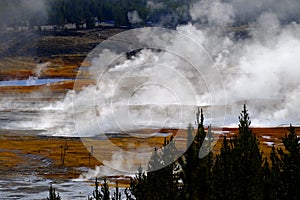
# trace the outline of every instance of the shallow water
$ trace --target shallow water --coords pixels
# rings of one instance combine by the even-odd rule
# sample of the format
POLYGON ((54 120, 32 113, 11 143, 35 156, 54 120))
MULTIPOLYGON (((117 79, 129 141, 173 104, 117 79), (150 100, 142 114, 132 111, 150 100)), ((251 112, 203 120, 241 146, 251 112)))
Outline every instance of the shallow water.
POLYGON ((43 85, 53 83, 61 82, 71 80, 73 79, 39 79, 31 77, 27 80, 18 80, 4 81, 0 81, 0 87, 7 86, 32 86, 43 85))
POLYGON ((37 200, 46 199, 48 196, 48 191, 50 182, 56 190, 64 200, 78 200, 87 199, 87 196, 92 194, 92 192, 94 189, 90 182, 76 181, 78 182, 70 181, 60 181, 60 182, 47 179, 43 179, 33 175, 31 176, 24 176, 16 178, 0 178, 0 199, 12 199, 33 200, 37 200))
MULTIPOLYGON (((93 192, 95 188, 94 181, 72 180, 54 180, 44 179, 33 175, 29 176, 25 176, 6 178, 0 176, 0 200, 7 200, 5 199, 15 200, 19 199, 26 200, 38 200, 45 199, 50 195, 48 190, 51 183, 57 192, 61 196, 63 200, 82 200, 87 199, 88 196, 92 196, 93 192)), ((122 199, 125 199, 124 190, 126 189, 121 187, 119 189, 122 195, 122 199)), ((110 194, 113 195, 115 191, 114 187, 110 185, 110 194)))

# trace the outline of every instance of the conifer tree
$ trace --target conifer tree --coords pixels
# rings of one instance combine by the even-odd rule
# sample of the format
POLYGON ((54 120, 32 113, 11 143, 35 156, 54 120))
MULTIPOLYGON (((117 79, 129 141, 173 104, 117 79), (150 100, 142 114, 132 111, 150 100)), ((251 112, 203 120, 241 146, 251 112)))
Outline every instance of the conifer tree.
POLYGON ((93 196, 95 200, 100 200, 102 196, 100 191, 99 190, 99 183, 97 178, 96 177, 95 186, 95 190, 93 192, 93 196))
POLYGON ((59 194, 60 193, 56 194, 55 188, 52 187, 52 184, 50 184, 49 193, 49 197, 47 197, 47 200, 61 200, 61 198, 59 194))
POLYGON ((100 200, 110 200, 110 195, 109 186, 105 177, 104 182, 101 187, 101 195, 102 199, 100 200))
POLYGON ((178 199, 179 195, 178 188, 178 181, 179 177, 178 174, 179 166, 175 161, 175 157, 178 152, 177 151, 173 138, 171 137, 170 142, 165 139, 163 147, 160 151, 156 150, 153 155, 149 163, 147 177, 147 188, 151 195, 151 200, 170 199, 178 199))
POLYGON ((253 200, 262 198, 262 173, 261 175, 263 161, 262 158, 262 154, 259 149, 259 142, 257 138, 253 135, 250 127, 251 123, 246 105, 244 105, 243 109, 239 117, 239 131, 237 136, 233 140, 233 167, 234 171, 233 178, 236 188, 235 194, 237 199, 249 200, 249 199, 253 200))
POLYGON ((124 192, 126 199, 127 200, 135 200, 135 197, 134 199, 130 193, 128 188, 125 188, 124 192))
POLYGON ((242 199, 249 200, 262 199, 263 195, 262 192, 263 188, 262 165, 263 165, 262 154, 259 149, 259 142, 253 134, 250 128, 251 123, 248 112, 245 105, 239 117, 239 130, 238 134, 228 141, 226 137, 224 137, 223 144, 221 148, 221 153, 217 156, 215 164, 213 168, 213 184, 214 194, 213 199, 225 199, 238 200, 242 199))
MULTIPOLYGON (((143 199, 147 200, 147 198, 149 195, 148 189, 147 186, 147 177, 145 172, 143 172, 141 165, 138 170, 138 172, 135 177, 136 178, 131 179, 130 183, 130 187, 129 189, 130 193, 134 196, 136 200, 143 200, 143 199)), ((127 199, 131 199, 132 198, 128 191, 126 190, 127 192, 126 197, 127 195, 127 199)))
POLYGON ((289 132, 290 133, 284 137, 286 138, 283 138, 283 143, 286 151, 280 150, 279 149, 279 154, 282 160, 282 184, 284 187, 284 194, 286 194, 285 199, 295 200, 300 199, 299 184, 300 186, 300 138, 298 138, 296 134, 295 129, 292 125, 290 125, 289 132))
MULTIPOLYGON (((130 187, 130 191, 133 196, 138 200, 148 200, 173 199, 179 199, 180 192, 179 194, 178 183, 179 177, 178 173, 179 167, 175 160, 176 154, 178 153, 172 136, 169 142, 165 139, 163 146, 160 150, 156 149, 154 151, 148 165, 148 173, 143 173, 141 167, 135 178, 131 180, 130 187)), ((126 195, 129 200, 131 197, 130 195, 126 195)))
POLYGON ((116 182, 116 186, 113 198, 111 199, 114 200, 121 200, 121 192, 119 190, 118 182, 116 182))
POLYGON ((213 192, 214 194, 212 198, 215 199, 231 200, 235 195, 234 193, 236 189, 236 186, 234 185, 233 166, 234 166, 233 162, 234 160, 232 156, 233 156, 232 149, 232 141, 228 140, 226 136, 224 136, 222 146, 220 150, 220 154, 216 156, 216 161, 213 167, 213 192))
POLYGON ((106 179, 104 179, 104 183, 102 185, 100 191, 99 189, 99 185, 100 185, 97 178, 96 177, 95 186, 95 190, 93 192, 93 197, 88 197, 88 200, 110 200, 110 195, 109 186, 106 179))
POLYGON ((282 180, 282 176, 281 172, 282 166, 282 161, 279 156, 278 154, 278 150, 274 147, 276 146, 274 144, 270 153, 271 167, 270 166, 271 179, 271 186, 273 194, 273 199, 277 200, 284 199, 284 186, 282 180))
MULTIPOLYGON (((208 199, 211 191, 211 178, 212 156, 212 152, 210 152, 210 142, 203 143, 206 140, 210 141, 211 139, 210 137, 206 137, 206 134, 204 128, 204 123, 203 110, 198 109, 196 116, 197 124, 197 129, 196 134, 192 142, 188 141, 189 147, 184 155, 179 161, 182 171, 181 175, 183 183, 183 190, 182 199, 196 200, 199 199, 208 199)), ((190 138, 194 131, 190 125, 188 128, 188 139, 190 138)))
POLYGON ((264 160, 264 163, 262 171, 263 188, 262 199, 265 200, 273 200, 274 198, 273 193, 274 195, 273 189, 271 172, 268 160, 266 157, 264 160))

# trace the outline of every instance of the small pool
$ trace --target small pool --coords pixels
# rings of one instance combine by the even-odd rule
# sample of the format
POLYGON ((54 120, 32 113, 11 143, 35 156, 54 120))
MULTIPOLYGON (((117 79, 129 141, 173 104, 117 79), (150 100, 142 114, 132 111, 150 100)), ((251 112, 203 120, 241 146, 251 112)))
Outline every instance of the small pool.
POLYGON ((30 79, 24 80, 18 80, 4 81, 0 81, 0 87, 9 86, 33 86, 44 85, 50 83, 54 83, 66 81, 73 80, 71 79, 39 79, 32 77, 28 78, 30 79))

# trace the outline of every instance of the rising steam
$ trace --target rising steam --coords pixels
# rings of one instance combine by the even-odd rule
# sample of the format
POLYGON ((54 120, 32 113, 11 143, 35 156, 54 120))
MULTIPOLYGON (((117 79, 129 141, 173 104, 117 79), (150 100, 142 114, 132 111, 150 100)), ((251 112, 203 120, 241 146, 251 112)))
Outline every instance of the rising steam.
MULTIPOLYGON (((194 3, 190 8, 191 24, 177 26, 177 30, 182 39, 170 34, 162 34, 159 41, 155 41, 156 32, 140 35, 135 41, 148 41, 147 45, 157 44, 161 45, 161 50, 148 48, 137 51, 130 56, 119 53, 119 46, 114 51, 109 47, 93 54, 89 70, 91 79, 95 80, 95 84, 86 87, 79 91, 70 91, 63 101, 53 102, 49 106, 39 105, 40 112, 37 129, 45 129, 50 134, 69 135, 91 136, 106 132, 122 131, 148 127, 186 127, 188 123, 194 123, 194 114, 197 106, 205 107, 206 123, 223 126, 237 125, 237 118, 242 104, 247 103, 254 126, 270 126, 285 125, 290 123, 299 124, 300 118, 300 78, 300 26, 298 22, 300 3, 296 0, 292 0, 287 3, 273 0, 248 2, 237 0, 230 0, 225 2, 218 0, 205 0, 194 3), (180 51, 189 59, 196 61, 201 64, 203 70, 201 74, 181 55, 174 54, 173 49, 180 51), (218 75, 205 74, 209 69, 214 67, 218 70, 218 75), (202 46, 211 59, 204 59, 202 46), (212 108, 226 108, 225 119, 224 113, 212 108), (70 119, 74 109, 76 125, 70 119), (246 26, 234 28, 235 32, 230 27, 242 24, 246 26), (247 33, 240 37, 235 34, 237 32, 247 33), (215 81, 219 74, 222 81, 215 81), (195 45, 191 45, 188 41, 193 41, 195 45), (209 61, 215 62, 213 66, 209 61)), ((165 5, 148 1, 148 7, 152 9, 160 9, 165 5)), ((138 13, 132 12, 130 16, 134 23, 138 22, 138 13)), ((36 70, 37 75, 41 73, 44 65, 40 65, 36 70)), ((32 122, 25 127, 31 126, 36 122, 32 122)))
MULTIPOLYGON (((219 119, 214 119, 216 125, 228 126, 237 124, 237 118, 242 104, 247 103, 250 111, 254 126, 274 126, 291 123, 298 124, 300 119, 299 110, 300 86, 299 72, 300 56, 300 25, 296 22, 282 23, 282 10, 274 8, 274 12, 264 12, 262 7, 255 17, 256 21, 245 28, 249 33, 250 37, 237 39, 233 33, 227 31, 228 27, 235 23, 240 15, 239 9, 241 2, 235 1, 224 3, 217 1, 202 1, 195 4, 190 10, 194 23, 177 27, 177 31, 186 35, 190 39, 203 46, 214 61, 223 80, 224 88, 217 88, 213 91, 206 88, 204 78, 199 75, 181 58, 164 51, 160 52, 148 50, 142 50, 128 60, 116 51, 105 50, 94 56, 90 70, 93 79, 98 80, 101 74, 106 73, 103 80, 76 93, 70 92, 63 102, 58 102, 57 106, 62 108, 66 105, 65 113, 70 113, 69 108, 74 102, 77 130, 72 129, 72 134, 79 131, 81 136, 99 134, 99 125, 102 132, 129 130, 137 128, 170 126, 174 127, 179 126, 184 127, 189 123, 193 123, 195 106, 226 106, 227 110, 225 120, 219 119), (127 111, 122 110, 122 105, 130 105, 127 111), (215 93, 216 98, 212 100, 211 93, 215 93), (113 101, 114 108, 107 101, 113 101), (222 97, 225 89, 226 99, 222 97), (125 113, 130 112, 129 118, 125 113), (144 84, 146 83, 158 83, 160 84, 144 84), (167 86, 173 85, 171 90, 167 86), (180 109, 174 105, 181 105, 180 109), (207 22, 206 26, 201 25, 207 22), (119 60, 114 60, 119 56, 119 60)), ((166 35, 165 49, 177 47, 195 57, 199 56, 200 50, 189 45, 182 40, 166 35)), ((139 40, 148 40, 153 43, 158 42, 152 40, 151 34, 142 36, 139 40)), ((207 110, 207 118, 206 123, 210 123, 210 110, 207 110)), ((56 105, 51 105, 53 109, 56 105)))
POLYGON ((134 10, 135 11, 128 12, 127 15, 128 19, 131 24, 137 24, 142 22, 143 21, 140 17, 138 13, 138 11, 134 10))
MULTIPOLYGON (((225 3, 219 0, 205 0, 194 4, 190 9, 191 23, 176 27, 180 37, 169 34, 158 34, 154 31, 139 35, 135 40, 145 44, 160 45, 160 49, 151 48, 139 49, 134 49, 135 44, 128 43, 136 52, 129 51, 130 55, 125 55, 119 50, 128 48, 118 44, 115 50, 108 45, 100 51, 92 52, 89 70, 91 79, 95 80, 95 84, 86 87, 77 92, 71 91, 67 94, 64 100, 43 108, 47 113, 42 114, 42 121, 48 121, 46 128, 57 127, 51 133, 67 135, 92 136, 110 132, 130 131, 141 128, 186 127, 188 123, 193 123, 197 105, 205 108, 206 124, 225 126, 237 125, 237 118, 242 104, 247 103, 254 126, 271 126, 286 125, 290 123, 299 125, 300 119, 300 66, 300 26, 297 21, 297 13, 295 9, 300 7, 298 1, 292 0, 288 6, 274 0, 248 2, 237 0, 230 0, 225 3), (229 28, 240 23, 247 25, 242 27, 237 27, 235 31, 248 32, 245 36, 239 37, 229 28), (75 126, 65 123, 74 110, 75 126), (189 61, 194 61, 202 66, 200 73, 189 61), (60 111, 59 120, 51 113, 55 111, 60 111), (210 69, 216 67, 218 74, 211 74, 210 69), (206 59, 204 51, 209 55, 211 59, 206 59), (226 108, 226 115, 222 112, 217 111, 226 108), (191 45, 189 41, 193 41, 195 45, 191 45), (155 36, 161 36, 159 41, 155 36), (216 79, 220 74, 221 80, 216 79), (173 52, 183 52, 178 54, 173 52), (213 66, 210 61, 214 62, 213 66)), ((116 169, 122 168, 124 157, 129 161, 133 158, 116 153, 106 164, 116 169)), ((90 171, 80 177, 87 178, 115 173, 106 167, 97 167, 95 171, 90 171)), ((128 34, 123 40, 111 40, 120 43, 128 40, 133 35, 128 34)), ((131 13, 130 18, 136 23, 137 14, 131 13)), ((156 5, 149 3, 152 9, 164 5, 156 5)))

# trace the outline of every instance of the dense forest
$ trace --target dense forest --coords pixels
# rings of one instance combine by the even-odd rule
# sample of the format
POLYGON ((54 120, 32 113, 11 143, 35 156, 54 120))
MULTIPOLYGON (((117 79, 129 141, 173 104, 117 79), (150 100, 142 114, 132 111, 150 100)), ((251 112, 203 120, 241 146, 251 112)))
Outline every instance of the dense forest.
MULTIPOLYGON (((239 131, 237 135, 230 138, 224 137, 222 146, 219 155, 214 155, 210 150, 211 146, 212 136, 205 131, 203 123, 204 119, 202 111, 197 112, 197 128, 194 132, 193 127, 189 127, 187 132, 188 138, 192 138, 195 133, 193 140, 187 142, 188 148, 186 152, 176 161, 171 164, 166 166, 164 164, 173 158, 177 150, 173 140, 165 141, 163 149, 157 150, 156 148, 148 165, 147 173, 140 169, 135 178, 131 180, 130 187, 126 189, 122 197, 117 185, 114 194, 110 194, 109 186, 107 180, 104 180, 104 184, 100 185, 96 178, 96 187, 91 197, 88 197, 89 200, 117 200, 121 199, 134 200, 163 200, 167 199, 180 200, 239 200, 243 199, 260 200, 296 200, 300 199, 300 193, 299 189, 300 181, 300 139, 295 132, 295 128, 291 125, 289 129, 289 133, 282 139, 284 149, 273 146, 270 155, 264 155, 259 146, 259 142, 255 135, 253 135, 250 127, 251 123, 246 106, 245 105, 239 117, 239 131), (206 151, 205 157, 199 155, 200 149, 206 151), (160 166, 165 166, 159 170, 153 171, 151 170, 160 166)), ((49 190, 49 200, 57 200, 62 198, 55 191, 52 185, 49 190)))
MULTIPOLYGON (((26 26, 30 29, 44 25, 53 25, 57 28, 64 28, 65 23, 74 23, 78 29, 81 24, 86 24, 86 28, 93 28, 96 22, 101 22, 105 21, 113 23, 116 26, 125 26, 129 27, 136 23, 140 26, 147 25, 159 25, 171 28, 179 24, 183 24, 193 21, 191 15, 190 11, 194 4, 202 0, 0 0, 0 28, 7 27, 15 27, 26 26)), ((264 12, 273 12, 278 15, 279 19, 284 23, 288 23, 294 21, 299 21, 300 18, 297 0, 295 0, 295 6, 288 5, 283 2, 277 2, 273 0, 258 2, 254 1, 245 3, 238 0, 220 0, 220 2, 232 4, 235 13, 234 26, 246 25, 256 20, 257 16, 264 12)), ((206 23, 204 18, 197 22, 206 23)))
POLYGON ((37 1, 31 0, 2 0, 0 3, 0 27, 7 26, 28 26, 31 28, 35 26, 47 25, 54 25, 62 29, 66 23, 74 23, 78 29, 81 24, 86 23, 87 28, 93 28, 95 21, 101 22, 106 21, 113 22, 115 26, 129 26, 135 23, 139 23, 140 25, 160 23, 167 26, 173 26, 180 23, 185 23, 190 20, 189 11, 189 7, 194 0, 163 0, 165 1, 155 0, 150 1, 144 0, 41 0, 37 1))

